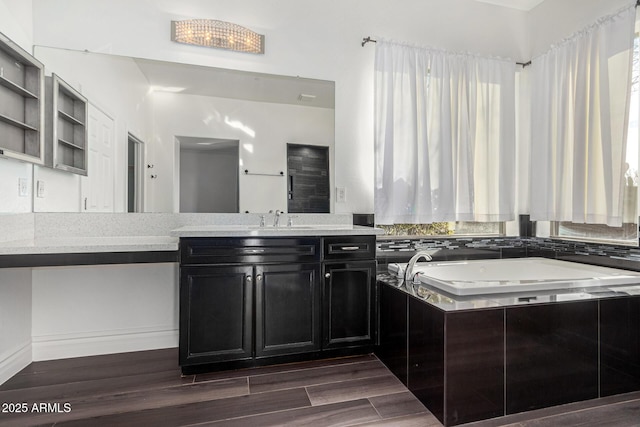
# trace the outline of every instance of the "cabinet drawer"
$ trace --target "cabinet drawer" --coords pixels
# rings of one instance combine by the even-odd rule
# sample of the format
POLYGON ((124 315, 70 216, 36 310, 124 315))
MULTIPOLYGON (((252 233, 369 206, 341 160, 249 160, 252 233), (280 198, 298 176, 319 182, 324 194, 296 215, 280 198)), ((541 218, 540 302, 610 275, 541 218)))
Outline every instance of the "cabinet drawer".
POLYGON ((338 236, 334 237, 324 237, 323 250, 325 260, 375 259, 376 244, 376 240, 375 236, 338 236))
POLYGON ((181 264, 186 265, 250 263, 254 264, 292 262, 317 262, 320 258, 320 238, 183 238, 180 242, 180 254, 181 264))

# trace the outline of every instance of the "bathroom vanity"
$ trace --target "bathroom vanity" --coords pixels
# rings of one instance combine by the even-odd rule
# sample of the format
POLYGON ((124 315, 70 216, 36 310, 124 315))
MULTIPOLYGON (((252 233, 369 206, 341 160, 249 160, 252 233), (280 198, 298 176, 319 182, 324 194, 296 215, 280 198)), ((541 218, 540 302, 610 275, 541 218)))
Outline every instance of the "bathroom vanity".
POLYGON ((375 258, 375 236, 373 228, 353 226, 332 227, 308 226, 302 227, 184 227, 173 232, 180 237, 180 328, 179 359, 183 373, 189 373, 367 353, 372 352, 376 337, 375 258))

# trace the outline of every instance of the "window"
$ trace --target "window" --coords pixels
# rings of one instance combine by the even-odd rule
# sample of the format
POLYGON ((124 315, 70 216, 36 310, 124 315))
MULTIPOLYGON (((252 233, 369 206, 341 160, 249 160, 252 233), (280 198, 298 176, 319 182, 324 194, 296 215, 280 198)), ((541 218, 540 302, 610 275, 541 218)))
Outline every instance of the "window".
POLYGON ((385 231, 385 235, 392 236, 448 236, 452 235, 459 236, 482 235, 482 236, 495 235, 504 235, 504 222, 470 222, 438 222, 426 224, 405 224, 383 225, 375 225, 385 231))
POLYGON ((638 174, 638 152, 640 105, 640 40, 637 35, 634 41, 633 68, 626 157, 627 168, 625 174, 625 183, 623 203, 623 223, 621 227, 612 227, 601 224, 585 224, 569 222, 552 222, 551 234, 555 237, 584 240, 603 241, 620 244, 631 245, 638 245, 638 219, 637 206, 638 184, 639 179, 638 174))

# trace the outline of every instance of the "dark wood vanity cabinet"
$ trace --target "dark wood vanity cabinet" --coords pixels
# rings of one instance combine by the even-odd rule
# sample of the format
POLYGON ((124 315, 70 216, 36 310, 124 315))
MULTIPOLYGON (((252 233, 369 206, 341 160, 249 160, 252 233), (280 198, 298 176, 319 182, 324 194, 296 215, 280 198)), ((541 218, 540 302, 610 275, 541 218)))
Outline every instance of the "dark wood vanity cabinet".
POLYGON ((250 366, 346 354, 339 351, 372 347, 375 337, 375 236, 346 236, 342 237, 268 238, 182 238, 180 245, 180 341, 179 362, 183 372, 250 366))
POLYGON ((302 264, 268 265, 256 266, 255 342, 256 340, 255 356, 259 357, 283 355, 315 351, 320 349, 320 263, 306 263, 302 264))
POLYGON ((376 303, 375 280, 376 271, 375 250, 375 236, 343 236, 325 238, 323 242, 323 252, 324 256, 323 271, 324 282, 323 289, 323 349, 332 349, 374 345, 376 334, 376 303))
POLYGON ((323 290, 325 305, 323 324, 324 329, 323 348, 336 348, 365 345, 373 345, 375 337, 375 283, 376 261, 356 261, 343 263, 325 263, 324 268, 324 286, 323 290))
POLYGON ((254 294, 252 282, 253 278, 253 266, 248 266, 181 267, 180 289, 180 365, 187 365, 197 363, 210 363, 234 360, 247 360, 252 358, 253 348, 252 335, 253 331, 252 317, 254 294))
POLYGON ((301 353, 320 349, 320 243, 318 238, 189 238, 180 240, 180 314, 179 363, 183 367, 230 362, 245 362, 249 366, 256 358, 301 353))

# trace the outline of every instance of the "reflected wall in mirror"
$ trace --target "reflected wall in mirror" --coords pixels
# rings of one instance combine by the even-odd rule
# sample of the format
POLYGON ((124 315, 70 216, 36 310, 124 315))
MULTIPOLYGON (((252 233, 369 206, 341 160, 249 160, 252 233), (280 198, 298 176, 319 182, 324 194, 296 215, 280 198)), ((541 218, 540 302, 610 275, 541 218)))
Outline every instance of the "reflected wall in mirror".
POLYGON ((179 157, 180 175, 179 179, 180 193, 180 212, 199 213, 239 213, 239 141, 219 139, 186 137, 178 136, 177 141, 180 146, 179 157))
MULTIPOLYGON (((92 209, 119 212, 131 211, 128 140, 131 134, 144 143, 141 155, 146 164, 139 192, 143 200, 138 205, 147 212, 180 212, 180 175, 187 172, 180 170, 180 138, 197 138, 238 141, 238 212, 267 212, 271 210, 287 211, 287 177, 277 177, 280 172, 287 173, 287 144, 329 146, 330 189, 334 187, 334 82, 263 74, 46 47, 36 46, 33 55, 44 63, 46 75, 54 72, 88 98, 91 107, 113 120, 113 130, 89 123, 89 139, 113 141, 113 162, 109 167, 111 174, 101 171, 97 177, 90 169, 86 178, 39 166, 33 166, 33 185, 40 181, 46 190, 40 197, 33 191, 33 210, 37 212, 72 212, 85 211, 85 206, 101 206, 94 199, 102 198, 106 207, 111 198, 111 207, 92 209)), ((335 209, 331 198, 331 213, 335 209)))

